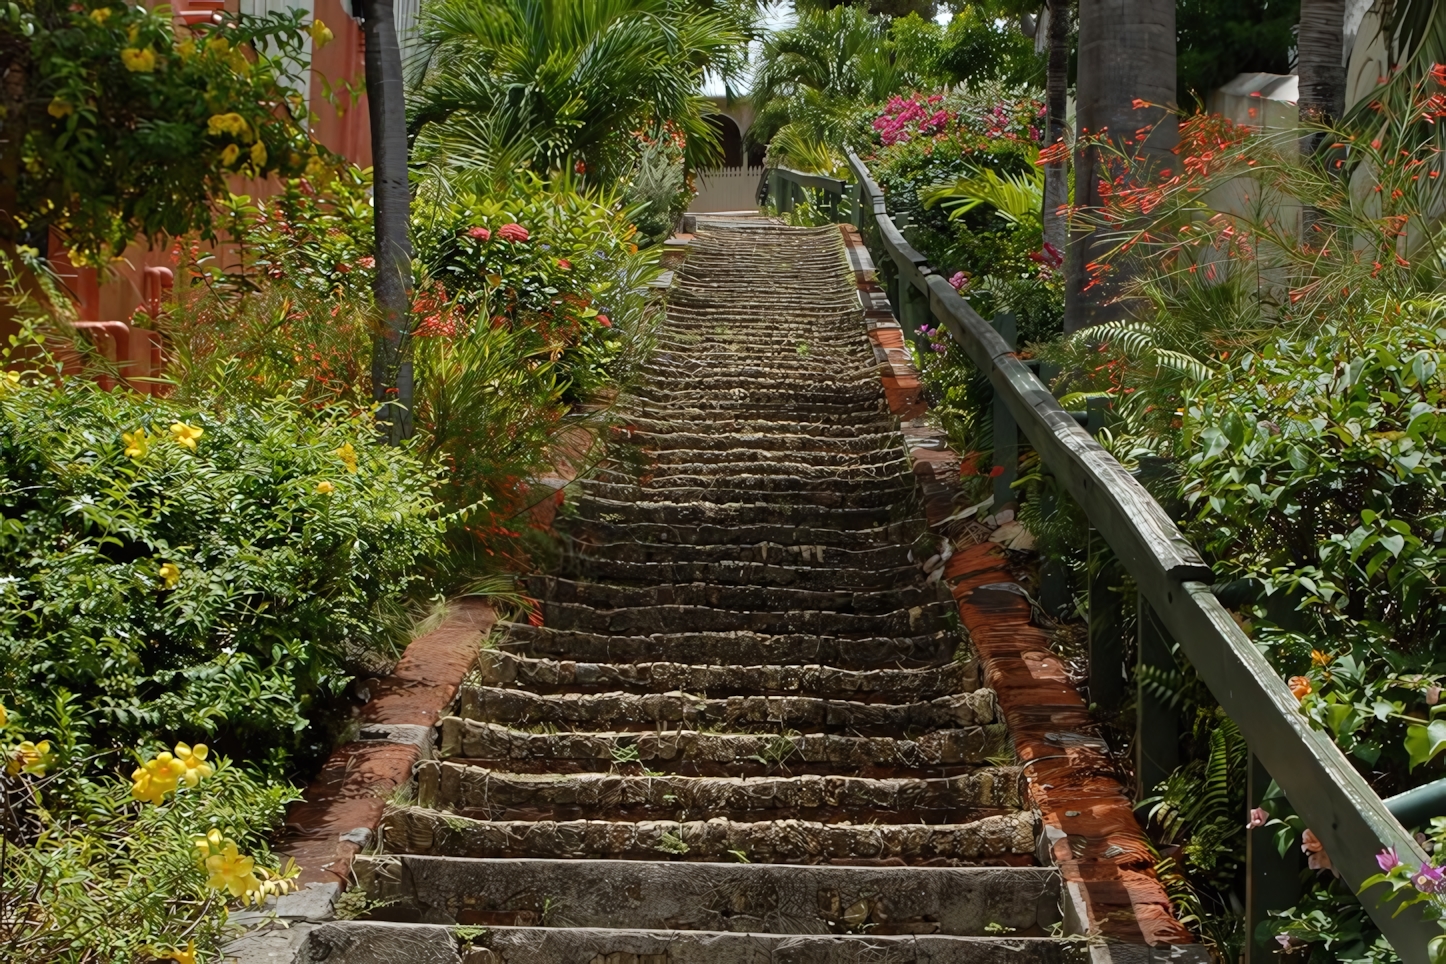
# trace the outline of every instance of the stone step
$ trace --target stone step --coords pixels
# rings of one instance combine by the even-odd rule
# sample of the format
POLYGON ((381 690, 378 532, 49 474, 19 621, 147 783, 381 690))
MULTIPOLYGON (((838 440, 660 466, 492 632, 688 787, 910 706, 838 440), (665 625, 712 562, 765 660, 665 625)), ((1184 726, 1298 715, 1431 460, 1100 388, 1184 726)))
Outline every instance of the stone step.
MULTIPOLYGON (((781 449, 749 448, 740 443, 726 448, 646 447, 637 453, 637 462, 654 468, 654 474, 701 474, 726 469, 743 473, 763 474, 779 472, 797 474, 830 470, 863 470, 881 475, 896 472, 907 474, 911 470, 907 454, 901 445, 878 447, 866 452, 815 449, 781 449)), ((627 442, 626 433, 616 432, 617 441, 627 442)), ((619 471, 611 465, 603 465, 603 471, 619 471)))
POLYGON ((650 731, 532 732, 505 725, 448 716, 441 720, 440 756, 514 767, 526 761, 553 767, 566 760, 581 770, 636 764, 651 770, 712 774, 721 763, 729 774, 763 775, 776 772, 825 772, 827 768, 846 768, 850 772, 896 772, 903 768, 926 770, 964 766, 1012 756, 1006 728, 1000 723, 930 731, 909 738, 816 733, 776 735, 703 732, 691 730, 650 731))
POLYGON ((816 384, 831 383, 841 379, 856 381, 866 378, 878 380, 878 364, 871 350, 860 350, 858 339, 846 345, 812 344, 803 340, 795 341, 788 350, 790 354, 779 360, 740 350, 742 346, 730 345, 724 335, 706 331, 693 346, 657 349, 640 370, 645 378, 666 382, 691 381, 698 377, 771 380, 770 387, 782 379, 816 384))
POLYGON ((645 585, 704 582, 720 585, 786 587, 801 589, 855 591, 881 590, 922 580, 923 573, 917 564, 875 569, 849 569, 818 566, 789 566, 735 561, 711 562, 638 563, 620 561, 597 554, 582 554, 565 565, 567 573, 588 582, 606 579, 612 582, 645 585))
POLYGON ((586 564, 655 565, 666 571, 669 566, 775 566, 798 569, 809 567, 836 571, 886 572, 918 566, 919 554, 914 554, 908 545, 878 545, 863 549, 774 543, 694 545, 686 544, 649 543, 630 540, 605 543, 574 541, 573 547, 579 561, 586 564))
POLYGON ((791 477, 721 475, 715 478, 696 478, 690 487, 672 487, 650 481, 646 484, 620 484, 589 479, 578 482, 576 497, 641 505, 706 505, 717 506, 758 504, 762 500, 773 506, 812 509, 890 509, 901 504, 912 506, 916 500, 912 476, 842 482, 791 477))
POLYGON ((936 632, 945 626, 950 615, 948 603, 939 602, 876 614, 817 611, 747 611, 683 605, 661 605, 603 610, 587 605, 543 600, 540 605, 544 625, 553 628, 599 634, 628 636, 696 632, 726 632, 745 631, 769 635, 781 634, 856 637, 908 637, 936 632))
POLYGON ((935 778, 902 777, 878 778, 838 775, 695 776, 672 773, 530 773, 453 761, 421 761, 416 770, 418 805, 488 820, 657 819, 683 820, 724 816, 737 821, 799 819, 829 823, 958 823, 1020 809, 1026 803, 1021 770, 1016 767, 982 767, 967 773, 935 778))
POLYGON ((358 858, 352 867, 369 900, 385 903, 388 917, 427 923, 497 926, 648 929, 783 934, 926 934, 975 937, 1000 928, 1019 936, 1044 936, 1059 919, 1060 878, 1053 868, 921 868, 781 865, 597 860, 583 864, 564 860, 482 859, 390 855, 358 858))
POLYGON ((609 499, 584 493, 570 503, 577 518, 587 521, 676 526, 721 526, 732 528, 740 526, 765 524, 819 528, 850 529, 876 528, 898 520, 916 509, 916 499, 900 499, 891 505, 860 507, 843 507, 791 504, 760 501, 717 503, 660 501, 641 503, 609 499))
POLYGON ((704 488, 725 484, 730 488, 751 487, 756 483, 772 487, 763 491, 815 490, 831 483, 836 488, 860 488, 865 491, 886 487, 897 491, 913 484, 911 464, 900 449, 892 453, 895 457, 871 463, 854 463, 836 453, 820 453, 826 462, 814 465, 790 456, 748 461, 719 458, 698 460, 696 450, 684 458, 668 452, 648 456, 646 462, 635 464, 621 462, 601 465, 595 477, 596 481, 617 485, 646 484, 649 489, 704 488))
POLYGON ((549 604, 575 604, 607 611, 651 607, 684 606, 771 614, 813 610, 841 614, 881 615, 941 601, 941 593, 935 585, 923 585, 923 573, 916 568, 907 581, 901 580, 892 589, 869 591, 821 590, 783 586, 733 585, 698 582, 638 586, 579 581, 555 576, 528 576, 524 582, 529 594, 549 604))
POLYGON ((822 451, 872 452, 885 447, 897 450, 903 443, 893 418, 879 416, 875 431, 863 431, 857 426, 843 426, 786 419, 715 419, 683 424, 674 417, 659 419, 634 412, 630 416, 625 412, 614 432, 624 432, 646 451, 669 447, 729 449, 744 446, 793 452, 822 451))
POLYGON ((691 729, 705 727, 741 732, 777 732, 792 730, 859 732, 865 735, 889 735, 910 729, 947 729, 995 722, 997 709, 993 690, 982 689, 911 703, 879 703, 794 696, 740 696, 712 699, 678 692, 660 693, 579 693, 537 694, 525 690, 465 684, 458 690, 459 717, 518 726, 543 725, 574 729, 592 729, 661 726, 691 729))
POLYGON ((712 523, 690 524, 629 521, 621 519, 568 519, 569 532, 577 543, 585 545, 611 544, 629 536, 644 544, 719 548, 767 543, 797 549, 807 558, 809 549, 821 562, 827 553, 839 551, 865 551, 884 547, 910 546, 926 535, 926 528, 921 519, 913 518, 862 528, 836 528, 828 526, 780 523, 723 525, 712 523))
POLYGON ((776 664, 821 663, 840 668, 861 669, 942 665, 954 659, 962 644, 961 634, 954 628, 939 628, 909 635, 840 637, 801 633, 770 634, 751 631, 718 631, 614 635, 505 622, 498 624, 502 647, 528 656, 564 658, 595 662, 654 662, 776 664))
POLYGON ((781 416, 805 416, 810 421, 827 421, 834 425, 872 426, 889 412, 882 390, 866 396, 860 391, 854 399, 834 400, 829 396, 779 391, 771 394, 696 391, 686 389, 673 391, 639 388, 623 401, 623 411, 654 411, 686 419, 691 412, 698 420, 749 419, 760 420, 777 419, 781 416))
POLYGON ((307 933, 295 964, 580 964, 1064 964, 1080 956, 1068 942, 1045 938, 920 935, 801 935, 695 931, 496 926, 474 936, 451 925, 352 920, 324 923, 307 933))
POLYGON ((387 853, 466 857, 519 857, 565 859, 666 859, 667 854, 692 860, 762 863, 868 863, 887 860, 950 866, 1019 865, 1033 860, 1037 819, 1032 812, 1022 812, 986 817, 960 824, 834 824, 800 820, 741 822, 721 818, 688 821, 646 820, 487 821, 411 806, 389 808, 382 818, 381 835, 387 853))
POLYGON ((802 695, 816 698, 895 702, 912 702, 979 689, 979 665, 972 659, 952 662, 942 666, 913 669, 881 668, 859 671, 818 664, 798 665, 697 664, 674 662, 618 663, 530 658, 503 650, 484 650, 479 655, 475 675, 479 683, 490 686, 521 686, 535 692, 585 692, 596 691, 659 692, 678 691, 716 696, 747 695, 802 695))

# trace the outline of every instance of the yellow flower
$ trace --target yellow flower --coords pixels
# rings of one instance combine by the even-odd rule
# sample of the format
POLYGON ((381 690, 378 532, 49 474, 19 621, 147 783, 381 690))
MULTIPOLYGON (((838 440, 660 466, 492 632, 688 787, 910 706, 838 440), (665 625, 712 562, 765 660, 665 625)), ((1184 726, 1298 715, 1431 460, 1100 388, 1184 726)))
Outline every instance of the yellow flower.
POLYGON ((208 132, 213 135, 229 134, 241 140, 250 140, 250 129, 246 120, 239 113, 231 112, 229 113, 212 115, 208 120, 208 132))
POLYGON ((186 950, 177 949, 173 949, 161 955, 161 959, 170 959, 180 964, 196 964, 196 954, 194 941, 189 941, 186 950))
POLYGON ((233 72, 239 75, 243 75, 249 72, 251 68, 251 63, 240 48, 235 48, 231 52, 228 58, 228 62, 233 72))
POLYGON ((177 444, 189 449, 194 452, 197 448, 197 440, 205 433, 201 427, 195 427, 183 422, 175 422, 170 429, 177 444))
POLYGON ((268 157, 268 153, 264 143, 258 140, 252 147, 250 151, 250 158, 253 164, 259 169, 265 167, 268 157))
POLYGON ((317 493, 329 495, 333 494, 336 490, 335 485, 329 481, 323 480, 317 484, 316 489, 317 493))
POLYGON ((148 801, 158 806, 163 803, 165 795, 176 790, 182 777, 186 777, 187 769, 186 764, 168 752, 163 752, 132 772, 132 795, 135 800, 148 801))
POLYGON ((309 30, 315 47, 319 49, 334 39, 333 31, 329 28, 319 19, 315 19, 310 26, 309 30))
POLYGON ((1311 655, 1312 665, 1318 667, 1323 667, 1327 666, 1333 661, 1333 657, 1329 654, 1321 651, 1313 649, 1311 655))
POLYGON ((333 452, 344 464, 348 472, 353 474, 358 471, 358 463, 356 451, 352 443, 348 442, 338 449, 333 452))
POLYGON ((0 703, 0 729, 8 725, 8 712, 4 705, 0 703))
POLYGON ((219 55, 225 55, 230 49, 229 40, 223 37, 218 37, 207 40, 205 45, 208 54, 213 52, 219 55))
POLYGON ((177 53, 182 59, 187 61, 194 57, 197 51, 197 46, 193 40, 187 40, 177 45, 177 53))
POLYGON ((104 26, 112 14, 112 10, 108 8, 105 7, 92 10, 89 15, 90 19, 98 26, 104 26))
POLYGON ((228 839, 223 841, 218 851, 206 857, 204 864, 209 875, 207 886, 213 889, 228 891, 233 897, 244 898, 247 894, 261 891, 261 883, 255 873, 255 866, 253 858, 241 855, 235 842, 228 839))
POLYGON ((54 118, 61 119, 73 113, 75 107, 57 96, 50 103, 47 108, 47 113, 54 118))
POLYGON ((229 144, 223 150, 220 157, 222 166, 226 167, 230 167, 234 165, 239 156, 240 151, 238 146, 234 144, 229 144))
POLYGON ((318 156, 312 156, 307 163, 305 171, 305 176, 312 181, 322 182, 326 180, 328 173, 328 169, 326 163, 318 156))
POLYGON ((175 757, 185 768, 183 778, 188 786, 195 787, 203 779, 210 776, 214 773, 214 769, 209 763, 205 762, 208 755, 208 747, 204 744, 189 745, 182 742, 177 744, 175 748, 175 757))
POLYGON ((44 776, 47 769, 53 762, 50 741, 42 741, 37 744, 29 740, 19 743, 6 767, 12 776, 22 773, 38 776, 44 776))
POLYGON ((129 72, 149 73, 154 71, 156 66, 156 54, 149 48, 135 48, 123 48, 120 55, 124 65, 129 72))
POLYGON ((125 446, 124 454, 128 457, 135 459, 141 459, 148 455, 150 439, 148 438, 146 430, 142 427, 131 433, 122 433, 122 439, 125 446))
POLYGON ((158 574, 163 581, 166 589, 172 589, 177 585, 181 577, 180 569, 173 563, 167 562, 160 567, 158 574))
POLYGON ((19 387, 21 379, 20 373, 14 370, 5 372, 5 387, 19 387))

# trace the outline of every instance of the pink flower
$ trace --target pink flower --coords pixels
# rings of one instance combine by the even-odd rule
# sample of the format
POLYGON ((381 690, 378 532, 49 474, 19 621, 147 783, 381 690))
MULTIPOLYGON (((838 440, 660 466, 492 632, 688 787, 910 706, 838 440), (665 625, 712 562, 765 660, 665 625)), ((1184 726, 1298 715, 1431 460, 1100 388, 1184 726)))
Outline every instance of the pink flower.
POLYGON ((375 267, 375 258, 372 256, 362 256, 357 262, 359 266, 365 269, 371 269, 375 267))
POLYGON ((498 236, 505 240, 516 243, 520 243, 528 241, 530 236, 526 229, 519 224, 513 223, 508 223, 499 228, 497 232, 498 236))
POLYGON ((568 260, 564 259, 558 259, 557 266, 559 269, 564 271, 571 270, 572 266, 568 260))
POLYGON ((490 240, 491 235, 491 231, 485 227, 479 226, 475 226, 469 229, 468 234, 472 238, 484 241, 490 240))
POLYGON ((1324 850, 1321 842, 1311 830, 1307 829, 1303 833, 1301 846, 1302 852, 1308 855, 1308 866, 1313 870, 1333 870, 1331 860, 1324 850))
POLYGON ((968 279, 962 271, 958 271, 950 278, 948 282, 956 291, 962 291, 968 284, 968 279))
POLYGON ((1423 864, 1412 878, 1412 883, 1418 891, 1429 894, 1436 893, 1446 890, 1446 874, 1442 868, 1433 866, 1429 864, 1423 864))
POLYGON ((596 316, 597 322, 604 327, 612 327, 612 323, 609 317, 603 313, 596 316))
POLYGON ((1437 684, 1432 684, 1426 692, 1425 700, 1428 705, 1435 705, 1439 702, 1441 691, 1441 686, 1437 684))
POLYGON ((1383 873, 1387 873, 1396 867, 1401 863, 1394 847, 1380 851, 1376 858, 1378 865, 1383 873))
POLYGON ((1266 824, 1269 818, 1268 813, 1262 808, 1253 808, 1249 813, 1249 818, 1246 825, 1247 830, 1258 829, 1266 824))

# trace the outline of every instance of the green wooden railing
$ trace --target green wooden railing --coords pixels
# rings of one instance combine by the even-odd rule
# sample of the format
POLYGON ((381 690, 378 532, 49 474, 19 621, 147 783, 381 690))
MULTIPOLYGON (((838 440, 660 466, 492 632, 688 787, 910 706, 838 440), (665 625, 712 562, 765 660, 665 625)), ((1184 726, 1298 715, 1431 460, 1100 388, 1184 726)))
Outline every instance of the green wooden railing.
MULTIPOLYGON (((929 321, 944 329, 988 378, 994 391, 995 463, 1006 472, 996 480, 996 504, 1009 501, 1021 431, 1048 470, 1085 512, 1091 527, 1138 586, 1139 661, 1172 670, 1172 639, 1245 738, 1252 753, 1247 800, 1257 806, 1272 779, 1321 842, 1334 867, 1354 890, 1378 870, 1376 854, 1392 847, 1405 862, 1421 863, 1427 856, 1382 799, 1366 783, 1327 734, 1311 726, 1294 695, 1239 626, 1214 591, 1211 571, 1165 510, 1125 468, 1096 442, 1081 422, 1094 422, 1083 413, 1066 412, 1013 345, 1013 319, 1005 315, 987 323, 908 242, 888 213, 883 194, 859 158, 848 153, 852 181, 775 168, 768 173, 768 191, 779 211, 789 211, 810 191, 819 210, 845 215, 861 230, 886 281, 890 302, 906 333, 929 321)), ((1299 893, 1299 858, 1278 855, 1271 831, 1261 828, 1247 832, 1247 960, 1263 961, 1267 952, 1254 943, 1254 928, 1269 912, 1291 906, 1299 893)), ((1152 787, 1175 765, 1178 749, 1177 721, 1162 700, 1139 688, 1135 756, 1141 786, 1152 787)), ((1406 964, 1427 964, 1427 943, 1442 930, 1417 906, 1400 910, 1380 886, 1361 896, 1365 908, 1406 964)), ((1092 696, 1105 706, 1123 687, 1123 640, 1092 631, 1089 656, 1092 696)), ((1440 786, 1392 798, 1397 813, 1415 821, 1446 812, 1440 786)), ((1091 586, 1091 610, 1104 596, 1091 586)))

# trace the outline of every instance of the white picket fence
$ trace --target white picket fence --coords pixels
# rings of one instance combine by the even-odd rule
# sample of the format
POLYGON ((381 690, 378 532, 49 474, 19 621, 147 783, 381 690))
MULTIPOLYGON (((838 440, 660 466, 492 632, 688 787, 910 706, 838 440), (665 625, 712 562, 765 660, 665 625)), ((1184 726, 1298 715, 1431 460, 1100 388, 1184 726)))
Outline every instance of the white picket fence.
POLYGON ((763 167, 731 167, 696 172, 696 187, 698 192, 689 207, 689 213, 708 213, 715 212, 756 210, 758 206, 756 197, 759 184, 764 171, 763 167))

